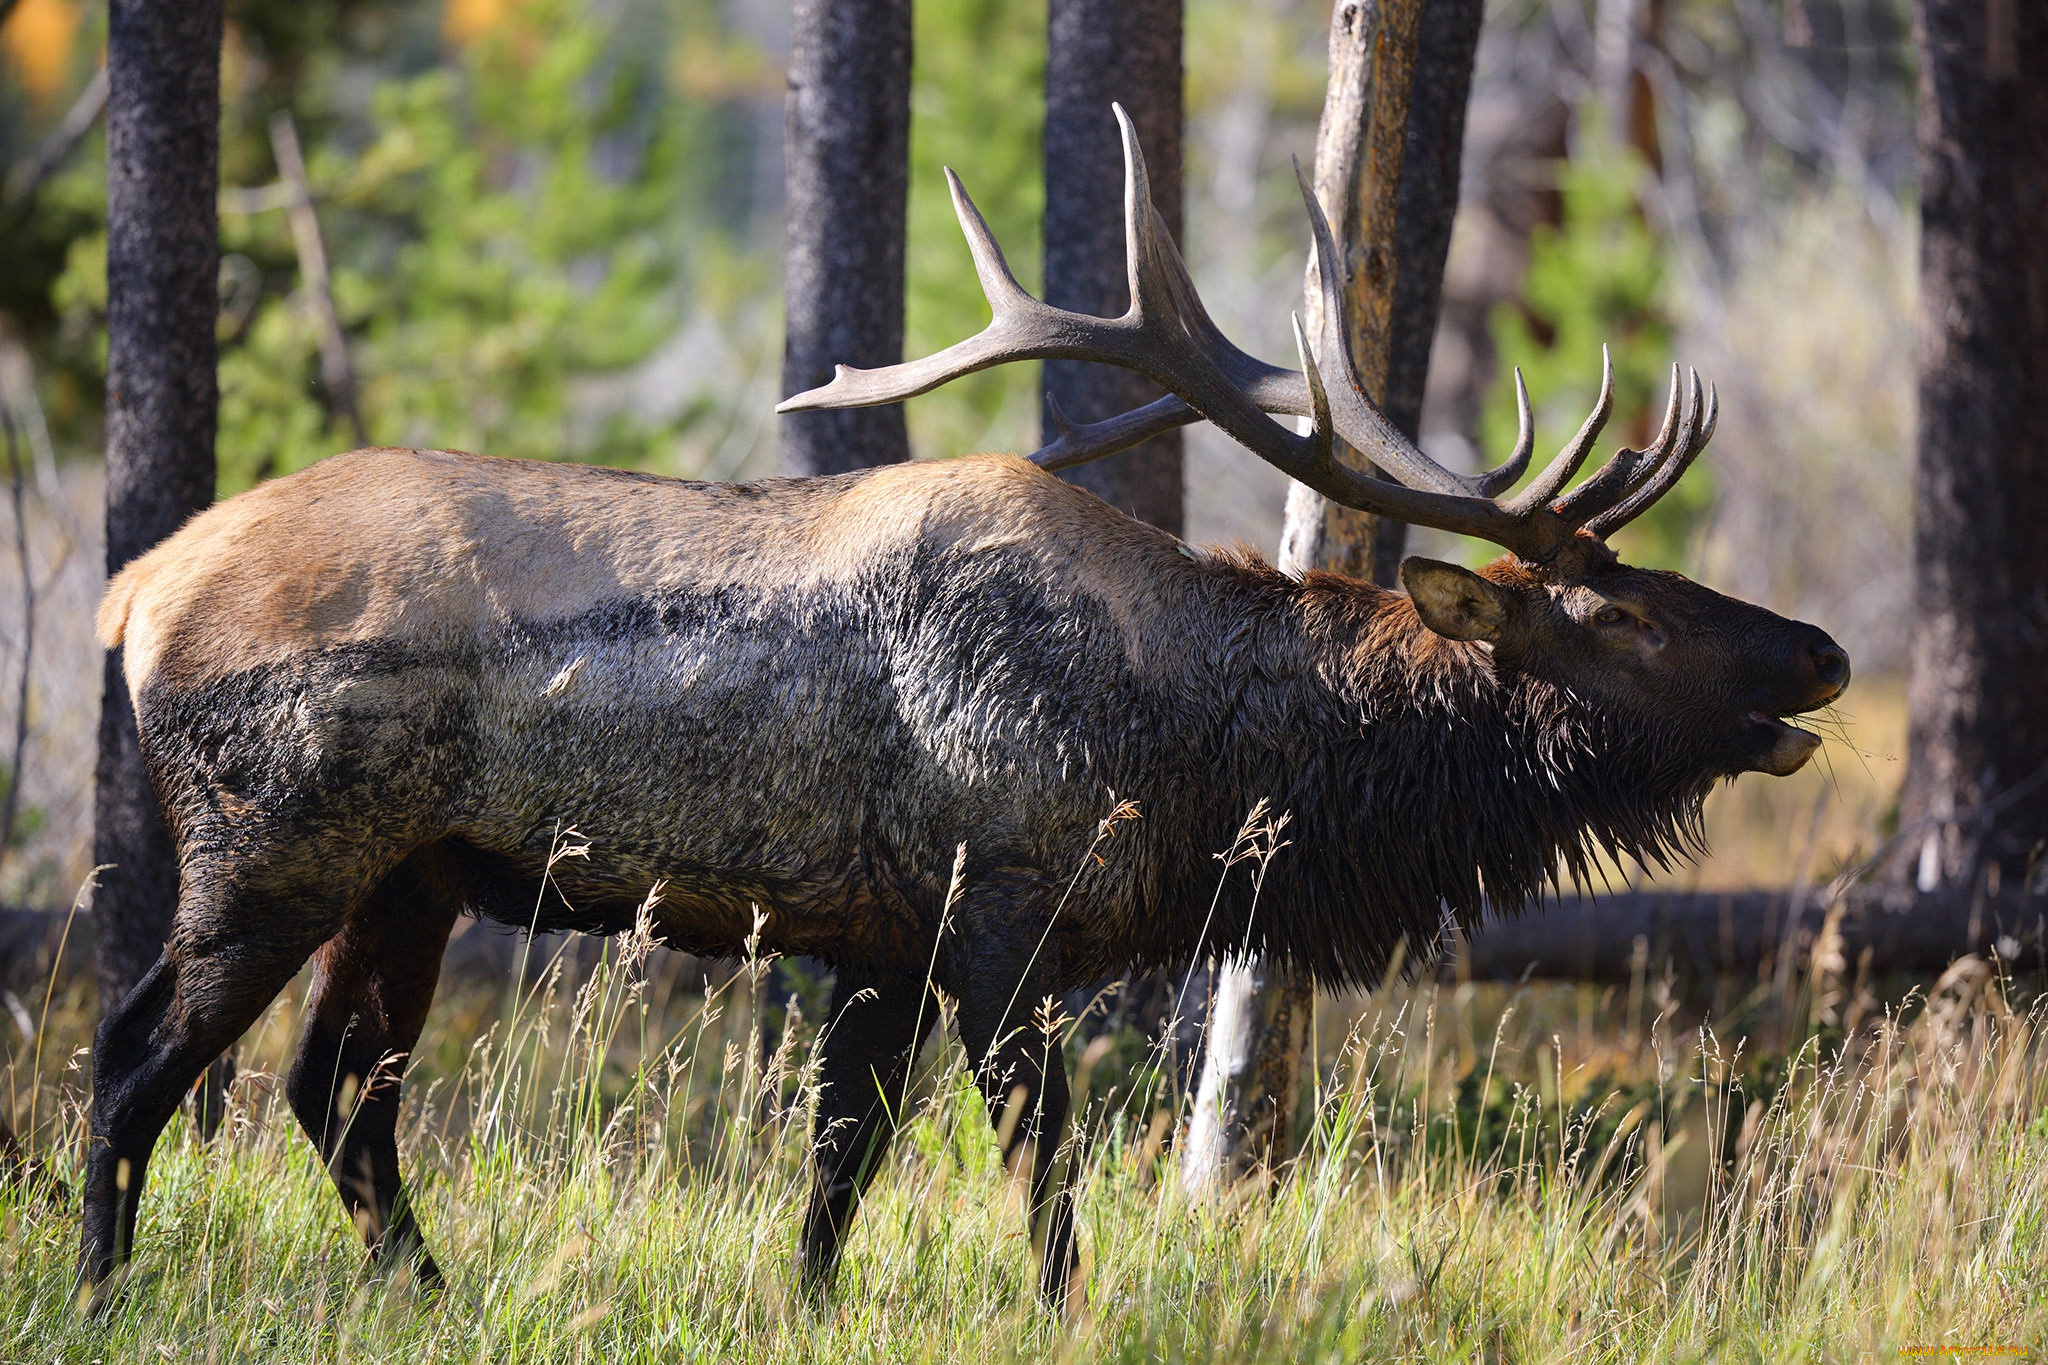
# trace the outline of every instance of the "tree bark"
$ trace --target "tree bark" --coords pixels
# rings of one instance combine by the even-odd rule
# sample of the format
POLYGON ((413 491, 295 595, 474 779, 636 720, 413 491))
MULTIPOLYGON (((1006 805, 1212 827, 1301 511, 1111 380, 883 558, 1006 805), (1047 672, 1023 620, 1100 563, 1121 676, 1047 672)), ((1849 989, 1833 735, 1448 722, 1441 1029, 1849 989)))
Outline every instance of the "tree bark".
MULTIPOLYGON (((218 138, 222 0, 112 0, 107 41, 107 568, 115 573, 212 501, 215 488, 218 138)), ((102 1010, 120 1002, 158 956, 178 898, 178 871, 172 843, 141 758, 133 714, 117 650, 106 657, 95 797, 94 861, 103 867, 93 899, 102 1010)))
MULTIPOLYGON (((1176 240, 1182 235, 1182 0, 1050 0, 1046 84, 1044 254, 1045 299, 1054 306, 1102 316, 1120 315, 1129 306, 1122 201, 1123 169, 1120 138, 1109 105, 1122 102, 1137 128, 1151 181, 1154 202, 1176 240)), ((1182 433, 1177 430, 1062 475, 1130 514, 1178 535, 1184 527, 1182 433)), ((1143 377, 1124 369, 1072 361, 1048 361, 1043 368, 1043 392, 1071 419, 1094 422, 1155 400, 1162 391, 1143 377)))
POLYGON ((2032 918, 2048 888, 2041 841, 2048 836, 2048 425, 2039 417, 2042 378, 2048 375, 2048 85, 2048 7, 2025 0, 1915 0, 1912 20, 1920 52, 1918 146, 1922 202, 1918 364, 1918 452, 1915 481, 1915 612, 1910 650, 1908 767, 1901 802, 1901 843, 1882 894, 1894 908, 1950 922, 1960 945, 1969 918, 2032 918))
MULTIPOLYGON (((786 109, 787 189, 785 272, 786 336, 782 380, 785 397, 830 381, 837 364, 866 368, 900 363, 903 350, 912 0, 799 0, 794 11, 786 109)), ((910 454, 901 404, 875 407, 790 413, 781 418, 781 467, 788 474, 830 474, 906 460, 910 454)))
MULTIPOLYGON (((1315 183, 1343 259, 1352 346, 1362 383, 1405 435, 1416 436, 1458 189, 1464 123, 1482 8, 1481 0, 1338 0, 1331 20, 1329 85, 1318 138, 1315 183)), ((1278 963, 1231 963, 1218 975, 1211 1044, 1203 1069, 1182 1172, 1186 1187, 1196 1193, 1244 1170, 1272 1166, 1291 1145, 1301 1057, 1312 1013, 1312 988, 1278 963)), ((1285 573, 1322 569, 1394 583, 1405 539, 1405 526, 1331 503, 1299 484, 1290 488, 1280 559, 1285 573)), ((1305 322, 1311 337, 1321 330, 1321 308, 1311 263, 1305 322)), ((1339 458, 1365 463, 1340 441, 1339 458)))

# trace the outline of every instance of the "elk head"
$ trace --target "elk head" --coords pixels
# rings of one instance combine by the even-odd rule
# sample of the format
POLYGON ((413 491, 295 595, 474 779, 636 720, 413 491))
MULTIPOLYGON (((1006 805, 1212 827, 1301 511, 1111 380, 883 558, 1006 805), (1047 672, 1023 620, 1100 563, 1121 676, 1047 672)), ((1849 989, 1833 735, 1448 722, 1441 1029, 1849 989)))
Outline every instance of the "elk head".
POLYGON ((1782 719, 1825 705, 1843 692, 1850 674, 1848 657, 1823 631, 1712 591, 1675 573, 1626 566, 1597 538, 1585 534, 1545 565, 1505 557, 1479 572, 1415 557, 1402 565, 1402 578, 1423 624, 1442 637, 1487 643, 1503 668, 1548 679, 1598 703, 1607 713, 1639 718, 1642 728, 1684 737, 1682 748, 1713 777, 1752 771, 1787 776, 1805 765, 1821 740, 1782 719))
POLYGON ((1751 770, 1786 776, 1804 766, 1820 739, 1783 720, 1834 701, 1850 679, 1848 655, 1822 631, 1711 591, 1677 574, 1622 565, 1604 541, 1669 491, 1706 446, 1716 425, 1717 395, 1675 365, 1662 428, 1648 448, 1621 450, 1569 491, 1612 410, 1612 365, 1604 359, 1600 396, 1576 435, 1516 495, 1502 498, 1526 473, 1534 443, 1528 395, 1516 373, 1520 434, 1507 460, 1469 477, 1444 468, 1405 437, 1366 395, 1349 349, 1343 285, 1328 221, 1298 163, 1295 168, 1312 227, 1323 323, 1314 345, 1293 319, 1300 372, 1265 364, 1234 346, 1210 320, 1151 198, 1133 124, 1119 105, 1126 171, 1124 200, 1130 307, 1120 318, 1102 319, 1050 307, 1021 289, 980 214, 950 169, 946 177, 993 319, 981 333, 924 359, 868 371, 839 365, 832 382, 786 400, 777 411, 882 404, 916 396, 966 373, 1015 360, 1061 358, 1112 364, 1142 372, 1169 392, 1159 401, 1100 422, 1078 425, 1048 404, 1056 439, 1030 458, 1055 471, 1114 453, 1172 427, 1207 418, 1265 461, 1334 502, 1409 523, 1480 537, 1509 552, 1479 572, 1411 557, 1401 571, 1421 623, 1443 638, 1485 643, 1502 668, 1540 677, 1666 735, 1683 732, 1689 759, 1718 777, 1751 770), (1338 436, 1391 478, 1379 478, 1339 460, 1338 436), (1271 415, 1309 416, 1309 431, 1296 433, 1271 415))

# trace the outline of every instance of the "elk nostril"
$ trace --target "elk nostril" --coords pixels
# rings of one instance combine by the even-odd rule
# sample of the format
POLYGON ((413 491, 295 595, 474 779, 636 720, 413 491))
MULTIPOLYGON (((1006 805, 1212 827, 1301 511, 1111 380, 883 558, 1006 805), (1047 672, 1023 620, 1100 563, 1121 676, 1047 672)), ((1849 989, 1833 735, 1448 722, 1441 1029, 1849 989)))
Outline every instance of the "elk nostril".
POLYGON ((1850 663, 1846 652, 1831 642, 1814 648, 1812 658, 1817 677, 1825 684, 1838 687, 1846 684, 1850 674, 1850 663))

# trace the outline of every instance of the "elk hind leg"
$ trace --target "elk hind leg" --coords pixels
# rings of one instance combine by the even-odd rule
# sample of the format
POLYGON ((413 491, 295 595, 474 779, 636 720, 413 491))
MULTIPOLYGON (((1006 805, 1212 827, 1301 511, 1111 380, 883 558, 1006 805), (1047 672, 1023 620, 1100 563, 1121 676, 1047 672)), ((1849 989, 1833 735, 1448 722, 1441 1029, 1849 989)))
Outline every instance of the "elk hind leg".
POLYGON ((93 1101, 83 1194, 82 1242, 77 1274, 80 1291, 99 1288, 130 1256, 148 1161, 160 1132, 202 1072, 254 1022, 331 930, 333 920, 312 909, 292 919, 296 932, 279 936, 241 932, 268 908, 243 892, 216 890, 211 879, 188 868, 180 909, 164 952, 130 994, 102 1017, 93 1048, 93 1101))
POLYGON ((373 1265, 410 1264, 421 1285, 439 1285, 442 1274, 426 1246, 401 1181, 396 1137, 402 1076, 422 1028, 436 988, 443 952, 462 900, 431 851, 421 851, 386 878, 315 957, 315 972, 299 1047, 287 1081, 287 1096, 298 1119, 320 1152, 349 1216, 364 1238, 373 1265))

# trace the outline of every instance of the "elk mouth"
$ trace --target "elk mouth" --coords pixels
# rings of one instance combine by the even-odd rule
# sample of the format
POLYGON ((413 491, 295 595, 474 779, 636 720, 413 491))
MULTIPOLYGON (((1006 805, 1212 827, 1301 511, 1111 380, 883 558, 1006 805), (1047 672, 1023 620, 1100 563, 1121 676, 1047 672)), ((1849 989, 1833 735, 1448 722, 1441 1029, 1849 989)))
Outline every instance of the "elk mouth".
POLYGON ((1751 769, 1777 776, 1789 776, 1803 767, 1822 742, 1820 736, 1791 724, 1785 719, 1785 715, 1798 715, 1818 707, 1811 707, 1775 715, 1761 710, 1750 710, 1744 717, 1753 746, 1750 761, 1751 769))

